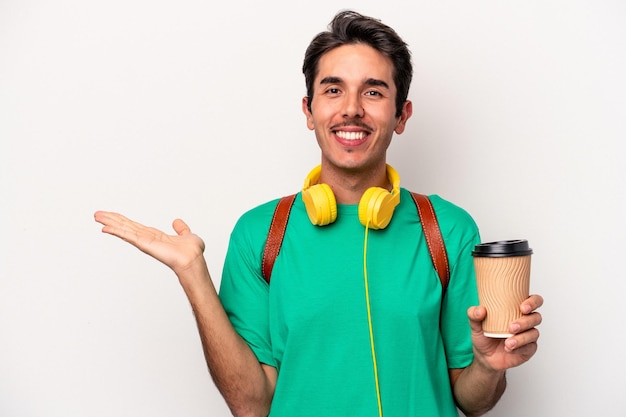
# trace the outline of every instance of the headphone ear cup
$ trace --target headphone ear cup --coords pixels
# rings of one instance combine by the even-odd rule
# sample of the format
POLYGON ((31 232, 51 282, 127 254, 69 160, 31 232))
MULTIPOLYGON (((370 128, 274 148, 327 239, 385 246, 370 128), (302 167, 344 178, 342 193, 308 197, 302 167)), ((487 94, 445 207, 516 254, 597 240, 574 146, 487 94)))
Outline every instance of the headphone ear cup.
POLYGON ((311 223, 318 226, 325 226, 335 221, 337 217, 337 206, 335 197, 329 185, 323 183, 311 186, 302 192, 302 198, 306 208, 311 223))
POLYGON ((373 229, 384 229, 390 222, 396 205, 392 203, 392 194, 384 188, 378 187, 372 187, 367 189, 361 198, 358 209, 359 220, 363 225, 373 229))

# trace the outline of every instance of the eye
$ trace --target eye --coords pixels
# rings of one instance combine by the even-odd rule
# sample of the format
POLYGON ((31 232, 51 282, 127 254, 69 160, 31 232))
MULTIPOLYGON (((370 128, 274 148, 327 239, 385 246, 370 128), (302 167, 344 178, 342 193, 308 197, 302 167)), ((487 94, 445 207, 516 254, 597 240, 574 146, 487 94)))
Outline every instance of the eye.
POLYGON ((331 87, 326 90, 326 94, 335 95, 340 94, 341 90, 340 89, 335 87, 331 87))
POLYGON ((367 96, 374 97, 381 97, 383 96, 382 93, 376 90, 369 90, 365 92, 366 97, 367 96))

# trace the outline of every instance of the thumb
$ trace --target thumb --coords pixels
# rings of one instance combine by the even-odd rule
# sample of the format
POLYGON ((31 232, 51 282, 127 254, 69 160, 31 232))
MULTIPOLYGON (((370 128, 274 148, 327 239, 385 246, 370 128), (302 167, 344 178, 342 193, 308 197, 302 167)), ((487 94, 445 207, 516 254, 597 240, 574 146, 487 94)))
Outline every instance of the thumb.
POLYGON ((179 219, 175 219, 172 224, 173 228, 178 235, 185 235, 191 232, 189 227, 183 220, 179 219))
POLYGON ((482 328, 482 322, 486 317, 487 313, 485 307, 481 306, 475 306, 468 308, 467 313, 470 323, 471 328, 473 332, 478 332, 482 334, 483 329, 482 328))

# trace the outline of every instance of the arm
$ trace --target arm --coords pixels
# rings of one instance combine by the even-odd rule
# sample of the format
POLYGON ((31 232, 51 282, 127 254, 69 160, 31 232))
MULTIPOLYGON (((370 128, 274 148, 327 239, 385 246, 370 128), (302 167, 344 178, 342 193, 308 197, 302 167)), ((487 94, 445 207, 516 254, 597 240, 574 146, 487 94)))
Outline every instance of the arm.
POLYGON ((518 366, 529 360, 537 350, 537 340, 540 332, 534 327, 541 323, 542 317, 536 310, 543 304, 542 296, 534 295, 523 302, 520 310, 525 314, 522 318, 512 323, 509 328, 513 336, 507 339, 497 339, 484 337, 481 322, 486 316, 486 311, 484 307, 471 307, 468 311, 472 333, 472 339, 474 350, 474 360, 467 368, 450 370, 450 380, 453 387, 453 393, 458 406, 466 416, 471 417, 482 415, 494 407, 506 389, 505 371, 510 368, 518 366))
POLYGON ((203 253, 205 244, 199 237, 192 233, 187 225, 177 218, 172 225, 177 235, 168 235, 156 229, 147 227, 132 221, 119 214, 99 211, 95 213, 95 220, 103 225, 103 232, 119 237, 171 268, 177 276, 191 304, 198 326, 206 361, 214 381, 235 416, 268 416, 277 377, 275 368, 260 363, 245 341, 237 334, 230 322, 222 306, 210 276, 203 253))

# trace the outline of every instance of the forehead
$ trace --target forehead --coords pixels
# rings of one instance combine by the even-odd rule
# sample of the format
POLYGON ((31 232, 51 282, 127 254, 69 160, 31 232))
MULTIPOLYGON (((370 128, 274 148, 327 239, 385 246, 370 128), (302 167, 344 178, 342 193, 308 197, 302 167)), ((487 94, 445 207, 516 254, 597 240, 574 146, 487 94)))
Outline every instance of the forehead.
POLYGON ((337 47, 323 54, 320 59, 316 79, 316 83, 325 78, 330 77, 336 77, 345 82, 364 82, 367 80, 375 79, 385 81, 390 87, 394 86, 393 79, 393 64, 390 58, 387 57, 370 46, 363 44, 350 44, 337 47))

